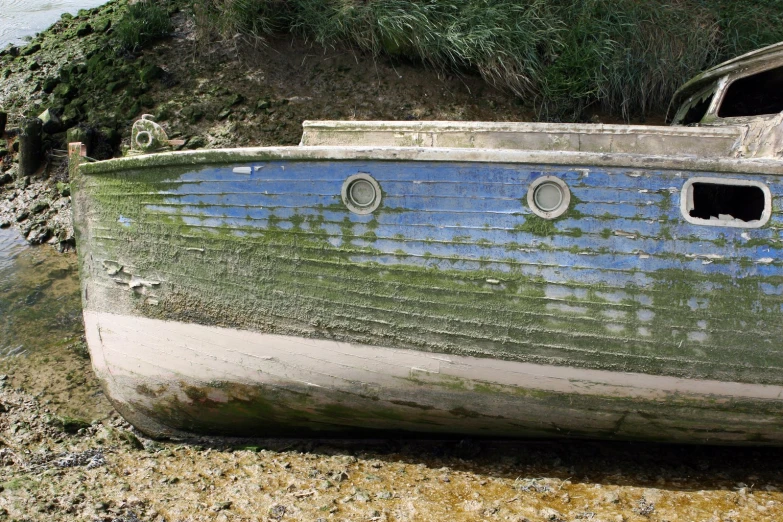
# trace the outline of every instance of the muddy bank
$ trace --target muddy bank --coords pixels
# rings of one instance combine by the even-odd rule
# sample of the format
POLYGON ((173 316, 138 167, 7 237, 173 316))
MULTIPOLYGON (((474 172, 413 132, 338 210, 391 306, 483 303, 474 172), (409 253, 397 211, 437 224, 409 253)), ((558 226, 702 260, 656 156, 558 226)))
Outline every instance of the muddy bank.
MULTIPOLYGON (((74 248, 73 229, 70 210, 70 188, 67 181, 56 181, 56 179, 36 179, 32 180, 28 178, 18 185, 8 184, 5 189, 0 186, 0 228, 16 227, 30 244, 50 243, 60 251, 68 250, 74 248)), ((12 168, 5 176, 11 177, 14 173, 12 168)))
POLYGON ((0 144, 0 226, 19 228, 31 243, 52 242, 62 250, 72 247, 67 178, 62 162, 68 141, 84 141, 89 158, 102 159, 122 154, 127 148, 132 122, 143 114, 151 114, 167 130, 169 137, 185 140, 185 149, 267 145, 297 145, 301 136, 301 122, 307 119, 375 120, 447 120, 530 121, 532 113, 518 97, 492 88, 481 77, 470 75, 448 75, 404 61, 379 60, 348 48, 323 48, 293 37, 256 41, 238 38, 210 42, 198 34, 188 5, 181 2, 165 3, 173 25, 171 35, 134 52, 120 49, 116 29, 126 14, 126 1, 116 0, 96 9, 80 11, 76 17, 66 16, 23 47, 10 46, 0 52, 0 111, 8 114, 7 136, 0 144), (27 117, 46 120, 43 126, 42 168, 32 176, 19 173, 18 130, 27 117))
POLYGON ((594 521, 620 522, 701 520, 714 522, 775 521, 783 517, 779 450, 727 449, 577 442, 400 441, 252 440, 219 441, 203 438, 186 443, 152 441, 138 435, 117 416, 92 424, 66 423, 29 394, 10 388, 0 376, 0 438, 0 520, 180 521, 331 520, 383 521, 510 520, 519 522, 594 521))

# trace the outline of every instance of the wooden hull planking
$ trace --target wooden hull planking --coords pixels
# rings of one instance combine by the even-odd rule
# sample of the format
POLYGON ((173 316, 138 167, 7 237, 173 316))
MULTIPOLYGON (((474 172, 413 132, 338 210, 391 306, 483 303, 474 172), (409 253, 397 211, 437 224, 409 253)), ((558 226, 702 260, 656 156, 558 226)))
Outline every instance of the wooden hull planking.
POLYGON ((84 165, 74 177, 74 207, 88 338, 96 370, 121 413, 152 434, 185 431, 264 435, 302 430, 389 429, 510 436, 569 435, 651 440, 780 443, 783 436, 782 268, 779 256, 783 167, 774 161, 673 158, 575 153, 309 147, 170 154, 84 165), (702 226, 685 221, 681 213, 680 190, 694 176, 764 183, 772 196, 770 221, 760 229, 702 226), (553 221, 535 216, 526 200, 529 185, 544 175, 565 181, 572 198, 568 211, 553 221), (351 213, 340 198, 343 181, 358 173, 370 174, 383 191, 378 210, 366 215, 351 213))

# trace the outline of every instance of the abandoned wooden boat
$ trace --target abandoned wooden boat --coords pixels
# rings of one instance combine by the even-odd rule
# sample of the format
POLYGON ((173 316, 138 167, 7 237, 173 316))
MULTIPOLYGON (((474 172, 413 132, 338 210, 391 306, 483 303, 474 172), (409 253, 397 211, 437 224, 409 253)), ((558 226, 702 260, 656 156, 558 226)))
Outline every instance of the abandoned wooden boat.
MULTIPOLYGON (((81 272, 86 333, 94 367, 115 407, 134 425, 153 436, 190 432, 259 436, 317 433, 364 435, 382 430, 497 436, 565 436, 724 443, 783 444, 783 260, 781 256, 783 181, 783 44, 746 55, 705 73, 678 92, 671 127, 439 122, 306 122, 301 146, 152 153, 93 163, 79 161, 81 145, 71 144, 74 215, 81 272)), ((133 127, 134 148, 150 152, 166 142, 160 127, 144 118, 133 127)))

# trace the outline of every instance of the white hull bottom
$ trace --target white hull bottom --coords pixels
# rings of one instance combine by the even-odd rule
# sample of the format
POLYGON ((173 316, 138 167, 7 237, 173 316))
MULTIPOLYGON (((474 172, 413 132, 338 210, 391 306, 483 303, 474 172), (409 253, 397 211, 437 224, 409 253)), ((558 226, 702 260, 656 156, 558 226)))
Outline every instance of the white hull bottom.
POLYGON ((495 436, 566 436, 725 443, 783 444, 783 386, 736 383, 584 369, 342 343, 335 341, 285 336, 90 311, 84 311, 86 334, 95 370, 120 413, 141 430, 157 437, 191 432, 264 437, 329 432, 366 436, 376 429, 495 436))

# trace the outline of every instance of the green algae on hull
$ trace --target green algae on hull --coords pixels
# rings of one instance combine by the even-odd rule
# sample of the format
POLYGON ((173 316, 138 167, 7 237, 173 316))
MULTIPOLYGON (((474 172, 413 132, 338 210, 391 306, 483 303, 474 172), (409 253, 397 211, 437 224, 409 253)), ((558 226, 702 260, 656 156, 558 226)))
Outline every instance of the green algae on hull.
MULTIPOLYGON (((429 198, 430 205, 449 201, 442 195, 415 192, 417 184, 402 185, 403 163, 356 160, 281 162, 286 153, 249 151, 227 164, 198 164, 209 159, 229 160, 230 152, 152 156, 157 167, 140 169, 145 159, 84 166, 74 182, 86 309, 272 334, 549 365, 718 381, 781 385, 779 293, 783 280, 774 261, 760 266, 751 258, 768 245, 771 229, 754 230, 757 240, 747 245, 729 240, 740 233, 701 234, 694 248, 722 248, 726 260, 706 265, 686 251, 637 251, 657 241, 657 232, 615 233, 634 215, 614 217, 593 200, 610 183, 671 183, 678 171, 635 171, 631 182, 620 169, 589 169, 555 165, 459 163, 460 176, 505 206, 511 204, 491 193, 501 184, 484 183, 481 171, 524 178, 545 172, 572 181, 573 205, 560 219, 547 221, 529 214, 521 196, 518 210, 502 215, 434 214, 446 227, 420 220, 416 197, 429 198), (355 171, 371 173, 382 184, 384 204, 370 217, 349 213, 339 198, 340 182, 355 171), (336 187, 333 194, 297 190, 308 175, 336 187), (232 168, 250 160, 250 175, 237 176, 232 168), (287 182, 289 189, 264 190, 287 182)), ((675 414, 666 433, 682 428, 691 414, 705 434, 729 411, 708 402, 700 413, 675 414)), ((407 413, 393 414, 389 427, 402 426, 412 407, 422 426, 437 416, 427 408, 405 405, 406 398, 383 406, 407 413)), ((339 420, 337 426, 384 425, 361 415, 381 411, 378 404, 350 401, 357 423, 339 420)), ((192 427, 175 414, 183 404, 170 405, 171 411, 157 413, 137 404, 147 417, 172 418, 179 429, 208 429, 189 417, 192 427)), ((642 210, 672 226, 680 214, 677 206, 665 202, 642 210)), ((511 393, 488 382, 450 391, 468 400, 479 386, 503 398, 511 393)), ((447 171, 447 164, 419 162, 417 175, 433 179, 447 171)), ((488 420, 464 413, 476 409, 457 404, 443 413, 449 418, 488 420)), ((293 418, 326 426, 312 406, 303 417, 294 405, 293 418)), ((746 420, 776 404, 748 402, 746 420)), ((341 420, 333 408, 340 400, 328 401, 324 413, 341 420)), ((667 231, 661 241, 684 246, 667 231)), ((604 400, 583 397, 585 409, 604 400)), ((774 193, 780 181, 765 176, 774 193)), ((651 221, 636 220, 641 229, 651 221)), ((457 430, 469 429, 462 420, 457 430)))

